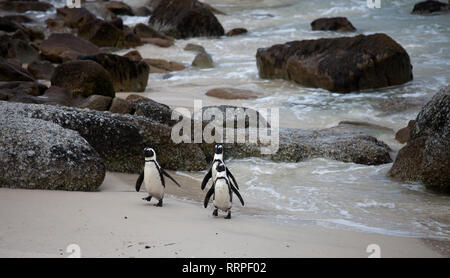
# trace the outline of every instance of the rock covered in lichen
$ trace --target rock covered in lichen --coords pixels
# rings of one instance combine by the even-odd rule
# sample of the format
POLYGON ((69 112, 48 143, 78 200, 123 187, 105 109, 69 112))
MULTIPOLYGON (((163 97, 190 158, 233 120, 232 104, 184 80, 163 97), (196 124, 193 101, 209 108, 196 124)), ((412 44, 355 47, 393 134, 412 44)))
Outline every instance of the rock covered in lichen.
POLYGON ((450 92, 450 87, 446 87, 439 91, 422 109, 415 120, 410 133, 410 138, 406 146, 402 148, 399 152, 395 162, 389 173, 393 177, 403 180, 412 181, 420 181, 424 183, 427 188, 443 192, 450 193, 450 92))
POLYGON ((13 188, 44 189, 78 191, 95 191, 103 182, 105 175, 105 166, 98 154, 89 144, 89 143, 76 132, 47 121, 25 117, 11 111, 2 109, 0 121, 0 186, 13 188))
POLYGON ((95 149, 103 160, 108 170, 112 171, 127 172, 135 172, 141 165, 140 157, 142 150, 142 139, 137 128, 126 123, 112 118, 100 112, 83 109, 45 105, 0 102, 0 114, 9 113, 30 118, 39 119, 52 122, 64 128, 76 131, 95 149))

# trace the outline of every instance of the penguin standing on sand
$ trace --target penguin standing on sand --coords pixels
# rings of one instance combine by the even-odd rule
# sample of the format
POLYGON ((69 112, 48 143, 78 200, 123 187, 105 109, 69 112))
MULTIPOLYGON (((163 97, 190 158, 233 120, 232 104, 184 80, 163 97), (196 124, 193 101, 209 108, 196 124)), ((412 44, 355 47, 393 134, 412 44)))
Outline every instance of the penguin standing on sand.
POLYGON ((164 175, 171 179, 177 186, 181 187, 177 181, 173 178, 163 169, 160 166, 156 160, 156 155, 155 151, 151 148, 148 147, 144 149, 145 164, 144 167, 136 182, 136 190, 138 193, 140 189, 143 182, 145 189, 150 195, 142 200, 151 201, 152 197, 156 198, 158 201, 158 203, 154 205, 158 207, 163 207, 163 200, 165 188, 165 184, 164 175))
MULTIPOLYGON (((220 144, 216 144, 215 147, 215 152, 213 161, 209 169, 202 182, 201 187, 203 191, 206 186, 206 185, 211 178, 212 178, 213 183, 216 179, 217 171, 216 172, 217 167, 220 163, 224 164, 223 159, 223 146, 220 144)), ((225 172, 227 177, 231 182, 232 180, 231 186, 235 187, 239 190, 239 187, 234 177, 228 168, 225 165, 225 172)))
POLYGON ((232 196, 233 192, 237 195, 243 207, 244 206, 244 202, 238 190, 233 186, 231 184, 226 172, 226 168, 223 163, 219 163, 216 168, 217 174, 216 178, 213 183, 213 184, 207 193, 204 200, 204 207, 206 208, 212 195, 214 195, 213 200, 213 204, 215 208, 213 212, 213 216, 218 216, 218 212, 219 208, 222 211, 227 212, 225 219, 231 219, 232 196))

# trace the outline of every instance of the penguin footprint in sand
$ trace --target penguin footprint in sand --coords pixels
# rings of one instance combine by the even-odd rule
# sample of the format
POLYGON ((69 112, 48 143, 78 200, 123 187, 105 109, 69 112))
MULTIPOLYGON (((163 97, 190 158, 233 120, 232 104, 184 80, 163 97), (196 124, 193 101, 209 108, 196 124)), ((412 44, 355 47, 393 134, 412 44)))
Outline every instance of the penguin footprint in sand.
POLYGON ((218 209, 227 213, 226 219, 230 219, 231 217, 232 197, 233 191, 237 196, 244 207, 244 202, 239 192, 235 187, 231 185, 230 181, 227 176, 226 172, 226 168, 224 164, 220 163, 216 168, 217 172, 217 176, 213 183, 213 184, 207 193, 204 200, 204 207, 207 208, 211 196, 213 196, 213 204, 215 209, 212 216, 218 216, 218 209))
MULTIPOLYGON (((214 151, 215 151, 213 162, 212 162, 207 174, 205 176, 203 180, 201 186, 201 188, 203 191, 211 177, 214 183, 217 173, 217 167, 220 163, 224 164, 223 159, 223 146, 220 144, 216 144, 215 147, 214 151)), ((230 185, 236 187, 239 191, 239 187, 234 177, 228 168, 225 165, 225 172, 227 177, 231 183, 232 184, 230 185)))
POLYGON ((147 192, 150 195, 142 200, 151 201, 152 197, 156 198, 159 202, 154 206, 162 207, 165 188, 165 182, 164 175, 171 179, 177 186, 181 187, 179 183, 173 178, 163 169, 161 168, 156 159, 156 155, 155 151, 151 148, 145 148, 144 151, 145 163, 144 168, 139 176, 136 182, 136 190, 138 193, 141 187, 142 183, 144 183, 144 187, 147 192))

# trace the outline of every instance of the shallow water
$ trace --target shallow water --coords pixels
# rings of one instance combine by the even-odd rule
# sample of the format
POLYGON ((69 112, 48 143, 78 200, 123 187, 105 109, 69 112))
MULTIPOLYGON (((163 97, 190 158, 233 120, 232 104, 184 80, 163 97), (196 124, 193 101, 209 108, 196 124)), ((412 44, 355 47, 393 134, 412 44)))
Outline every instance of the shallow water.
MULTIPOLYGON (((395 131, 405 126, 409 120, 415 118, 422 105, 440 88, 448 84, 450 79, 450 15, 422 16, 409 14, 414 4, 410 1, 382 1, 382 9, 368 9, 365 1, 206 1, 228 14, 217 16, 226 30, 237 27, 246 27, 250 32, 243 36, 216 39, 198 38, 186 40, 177 40, 175 47, 165 49, 147 45, 138 49, 144 57, 160 57, 189 65, 194 57, 194 53, 183 51, 184 46, 188 43, 200 44, 212 55, 215 63, 215 69, 200 70, 193 68, 171 74, 170 78, 161 74, 152 74, 149 81, 148 96, 171 105, 192 107, 194 99, 202 99, 205 104, 219 102, 203 95, 209 89, 222 86, 230 86, 257 91, 262 97, 255 100, 226 102, 251 107, 280 107, 280 126, 313 129, 332 127, 344 120, 363 121, 386 127, 394 131, 374 130, 370 133, 389 144, 393 150, 392 157, 403 146, 394 140, 395 131), (257 48, 294 40, 342 36, 334 32, 312 32, 309 23, 317 17, 346 16, 362 34, 386 33, 403 46, 409 54, 413 65, 414 80, 404 85, 343 95, 333 93, 320 89, 307 88, 284 80, 263 80, 258 77, 255 56, 257 48)), ((282 222, 297 224, 312 222, 330 227, 361 230, 379 233, 421 237, 450 238, 450 197, 427 192, 420 183, 403 183, 391 180, 386 175, 392 164, 377 166, 367 166, 322 159, 318 159, 297 163, 275 163, 259 159, 229 160, 228 165, 239 179, 246 202, 246 208, 255 214, 282 222)), ((186 173, 200 180, 201 173, 186 173)))
MULTIPOLYGON (((263 95, 260 99, 226 103, 238 104, 253 107, 280 107, 280 126, 314 129, 331 127, 343 120, 365 121, 390 128, 394 131, 377 131, 371 133, 387 143, 396 151, 403 146, 394 140, 394 132, 405 126, 410 119, 414 119, 422 104, 440 88, 448 84, 450 79, 450 21, 448 15, 426 16, 410 15, 413 5, 411 1, 382 1, 382 9, 368 9, 363 1, 219 1, 207 1, 229 15, 217 15, 225 29, 244 27, 250 31, 247 35, 229 38, 213 39, 199 38, 177 41, 176 46, 169 49, 146 46, 137 49, 146 57, 157 57, 189 64, 195 55, 182 49, 188 43, 201 44, 213 57, 216 68, 207 70, 190 69, 175 73, 168 79, 162 75, 150 75, 148 96, 178 106, 192 106, 192 99, 203 99, 204 103, 212 101, 203 95, 210 87, 231 86, 253 90, 263 95), (311 32, 309 24, 313 19, 324 16, 347 16, 357 29, 358 33, 369 34, 379 32, 386 33, 402 45, 410 55, 413 66, 414 80, 402 86, 342 95, 319 89, 308 88, 282 80, 259 80, 255 59, 256 49, 293 40, 341 36, 333 32, 311 32), (406 98, 410 103, 388 105, 392 98, 406 98), (175 94, 179 100, 172 99, 175 94)), ((246 208, 256 214, 283 222, 298 224, 313 222, 330 227, 360 230, 388 234, 424 237, 450 238, 450 198, 426 191, 422 185, 417 183, 403 183, 391 180, 386 175, 392 164, 377 166, 367 166, 322 159, 318 159, 297 163, 275 163, 259 159, 229 160, 228 165, 239 179, 246 202, 246 208)), ((201 180, 201 174, 186 173, 201 180)))
MULTIPOLYGON (((173 106, 193 107, 193 99, 202 99, 205 104, 221 102, 203 95, 208 89, 225 86, 254 90, 262 96, 254 100, 222 102, 250 107, 280 107, 280 126, 310 129, 318 129, 334 126, 343 120, 364 121, 389 128, 394 131, 372 131, 373 135, 389 144, 393 150, 393 158, 401 145, 394 140, 394 132, 405 126, 410 119, 414 119, 423 103, 450 81, 450 25, 449 14, 426 16, 410 14, 415 1, 404 0, 382 1, 380 9, 367 9, 365 0, 319 1, 270 0, 205 0, 228 15, 216 15, 226 30, 237 27, 245 27, 250 32, 243 36, 214 39, 200 38, 176 41, 175 46, 167 48, 145 45, 137 48, 144 58, 161 58, 190 65, 196 54, 182 50, 187 43, 201 44, 212 55, 216 68, 203 70, 191 68, 168 75, 161 74, 150 75, 146 96, 173 106), (356 35, 310 31, 310 22, 318 17, 346 16, 358 30, 356 34, 386 33, 403 46, 409 54, 413 65, 414 80, 401 86, 342 95, 319 89, 308 88, 283 80, 263 80, 258 77, 255 55, 258 48, 294 40, 356 35)), ((246 200, 246 207, 238 212, 250 211, 254 214, 274 220, 295 224, 300 224, 312 221, 321 225, 389 234, 450 239, 450 197, 427 192, 422 185, 417 183, 400 183, 385 176, 392 164, 377 166, 367 166, 324 159, 315 159, 298 163, 276 163, 259 159, 229 160, 228 165, 240 183, 242 194, 246 200)), ((148 20, 144 17, 123 17, 125 24, 131 25, 148 20)), ((185 173, 201 181, 203 173, 185 173)))

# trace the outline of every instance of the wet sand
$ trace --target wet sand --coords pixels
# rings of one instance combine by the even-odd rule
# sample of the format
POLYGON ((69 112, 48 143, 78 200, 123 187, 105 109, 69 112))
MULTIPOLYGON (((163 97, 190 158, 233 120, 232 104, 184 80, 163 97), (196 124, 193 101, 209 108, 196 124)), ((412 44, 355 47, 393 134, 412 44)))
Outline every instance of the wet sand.
POLYGON ((198 181, 185 176, 172 173, 182 184, 183 188, 179 189, 172 184, 167 184, 168 192, 165 198, 163 208, 155 207, 140 199, 147 195, 143 192, 134 192, 134 185, 137 175, 113 173, 109 172, 99 192, 72 192, 12 189, 0 188, 0 257, 67 257, 66 247, 73 243, 80 245, 82 257, 369 257, 366 249, 369 244, 379 244, 381 251, 381 257, 439 257, 443 255, 417 238, 400 237, 358 232, 334 230, 311 225, 295 226, 277 224, 267 220, 252 216, 245 207, 234 211, 232 220, 227 220, 222 217, 214 218, 211 214, 213 208, 204 209, 201 202, 203 194, 198 187, 198 181))

